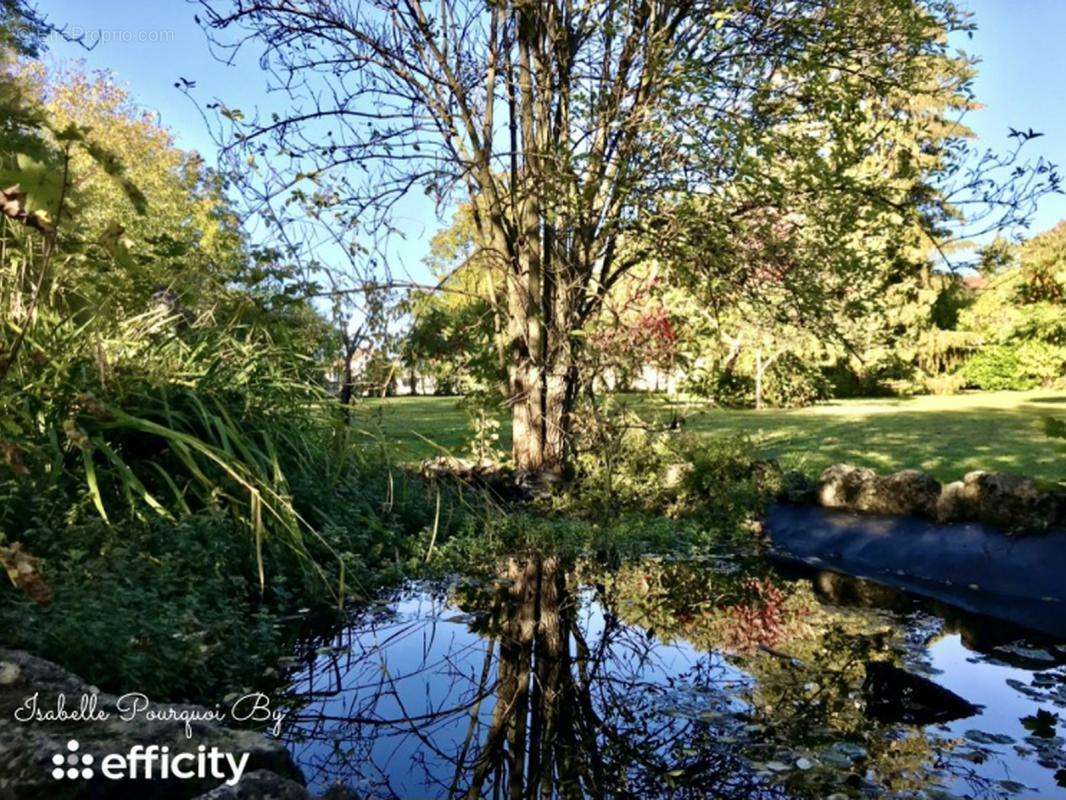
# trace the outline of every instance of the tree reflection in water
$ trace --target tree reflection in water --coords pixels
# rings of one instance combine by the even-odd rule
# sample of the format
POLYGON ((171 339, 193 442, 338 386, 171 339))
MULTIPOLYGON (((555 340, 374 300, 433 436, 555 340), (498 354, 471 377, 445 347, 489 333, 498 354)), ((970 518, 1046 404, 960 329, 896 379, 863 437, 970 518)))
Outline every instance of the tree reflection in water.
POLYGON ((583 602, 568 589, 566 574, 557 559, 533 556, 509 562, 500 578, 489 586, 460 590, 454 604, 474 612, 470 617, 443 617, 438 601, 429 609, 401 605, 401 615, 380 614, 362 622, 348 640, 338 641, 334 658, 320 657, 301 685, 309 702, 286 733, 311 783, 323 787, 337 779, 375 797, 506 797, 510 798, 593 797, 667 797, 766 798, 786 796, 746 768, 718 725, 684 711, 694 698, 707 717, 736 705, 729 695, 742 690, 748 679, 716 655, 699 655, 686 646, 664 646, 600 606, 583 602))
MULTIPOLYGON (((987 641, 994 633, 926 614, 901 614, 898 596, 835 576, 815 575, 812 582, 775 579, 766 569, 725 563, 718 556, 704 565, 646 560, 609 571, 586 565, 567 571, 557 559, 534 555, 507 562, 494 580, 462 582, 445 591, 411 590, 387 606, 365 612, 328 649, 323 647, 293 688, 303 703, 284 736, 315 790, 340 780, 362 796, 377 798, 634 798, 923 797, 940 785, 969 797, 1006 797, 1018 790, 1016 782, 995 779, 1019 768, 1052 787, 1055 767, 1022 763, 1016 751, 963 740, 971 707, 910 670, 925 672, 933 644, 951 630, 962 630, 964 639, 987 641), (885 691, 948 704, 897 715, 882 712, 900 700, 885 691), (951 731, 939 723, 958 719, 951 731), (856 607, 840 607, 849 596, 856 607)), ((1003 709, 1018 705, 1001 691, 994 699, 1003 709)))

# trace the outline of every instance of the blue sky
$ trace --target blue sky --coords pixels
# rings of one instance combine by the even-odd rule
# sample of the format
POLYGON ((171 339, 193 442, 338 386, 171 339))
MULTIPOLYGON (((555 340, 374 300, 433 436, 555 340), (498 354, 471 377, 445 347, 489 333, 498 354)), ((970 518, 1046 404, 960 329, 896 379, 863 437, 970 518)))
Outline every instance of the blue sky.
MULTIPOLYGON (((233 66, 222 65, 212 57, 204 35, 192 18, 196 9, 182 0, 41 0, 40 7, 53 21, 86 31, 115 30, 129 35, 102 39, 91 52, 58 40, 52 43, 49 59, 83 59, 90 69, 112 69, 128 86, 139 104, 157 113, 182 147, 200 150, 210 161, 213 147, 198 111, 173 85, 180 76, 196 82, 195 96, 204 103, 218 97, 229 106, 249 109, 264 100, 264 83, 252 52, 233 66)), ((965 5, 975 13, 978 29, 971 40, 961 36, 957 44, 982 60, 975 86, 978 100, 986 107, 968 116, 967 123, 979 136, 982 144, 1001 151, 1009 147, 1008 127, 1032 128, 1046 134, 1028 147, 1066 169, 1066 48, 1061 40, 1066 29, 1066 0, 965 0, 965 5)), ((432 205, 418 192, 402 211, 407 240, 396 248, 406 268, 417 276, 421 272, 418 264, 437 225, 432 205)), ((1043 231, 1066 217, 1066 196, 1046 197, 1033 220, 1032 231, 1043 231)))

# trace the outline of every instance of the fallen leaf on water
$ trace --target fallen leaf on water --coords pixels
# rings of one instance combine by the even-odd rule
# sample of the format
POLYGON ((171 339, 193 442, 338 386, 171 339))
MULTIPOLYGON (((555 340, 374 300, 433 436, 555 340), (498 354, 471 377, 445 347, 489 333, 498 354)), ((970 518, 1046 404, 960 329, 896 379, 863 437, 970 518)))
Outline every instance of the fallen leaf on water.
POLYGON ((1056 732, 1056 726, 1059 719, 1058 714, 1051 713, 1044 709, 1040 709, 1036 715, 1023 717, 1020 720, 1023 727, 1037 737, 1049 739, 1054 737, 1056 732))

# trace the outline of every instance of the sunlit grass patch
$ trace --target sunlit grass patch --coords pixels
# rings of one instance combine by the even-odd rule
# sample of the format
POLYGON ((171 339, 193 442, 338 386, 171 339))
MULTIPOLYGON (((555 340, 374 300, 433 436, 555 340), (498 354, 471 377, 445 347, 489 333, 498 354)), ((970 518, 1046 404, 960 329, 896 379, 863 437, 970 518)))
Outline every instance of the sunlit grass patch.
MULTIPOLYGON (((778 458, 787 466, 814 473, 835 462, 849 462, 883 471, 916 468, 927 470, 942 481, 953 480, 974 469, 1023 473, 1049 480, 1066 480, 1066 443, 1046 436, 1045 419, 1066 415, 1066 392, 1038 390, 1026 392, 995 392, 894 399, 837 400, 801 409, 730 410, 711 408, 705 403, 673 402, 661 395, 627 395, 617 398, 648 417, 669 419, 675 413, 685 418, 684 429, 703 437, 743 434, 751 437, 764 455, 778 458)), ((416 460, 439 453, 427 440, 449 451, 462 455, 471 430, 456 397, 406 397, 358 401, 357 420, 397 446, 400 460, 416 460)), ((511 446, 507 424, 501 430, 501 448, 505 451, 511 446)))

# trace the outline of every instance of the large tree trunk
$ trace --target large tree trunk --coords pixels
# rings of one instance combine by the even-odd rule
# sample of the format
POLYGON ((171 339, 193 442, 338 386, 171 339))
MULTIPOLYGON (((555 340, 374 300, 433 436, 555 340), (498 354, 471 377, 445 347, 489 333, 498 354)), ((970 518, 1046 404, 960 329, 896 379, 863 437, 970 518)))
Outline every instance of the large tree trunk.
MULTIPOLYGON (((558 474, 564 473, 568 467, 571 429, 571 414, 577 390, 577 375, 573 332, 579 328, 574 306, 572 279, 567 279, 565 266, 557 259, 549 261, 550 270, 546 270, 544 305, 547 339, 545 373, 544 421, 545 427, 545 460, 547 468, 558 474)), ((550 242, 552 233, 550 228, 546 239, 550 242)))
POLYGON ((530 302, 530 284, 527 267, 523 274, 509 276, 508 289, 510 355, 509 374, 509 386, 512 423, 512 453, 516 469, 539 473, 544 467, 544 437, 543 420, 544 386, 540 364, 541 320, 538 308, 530 302))
POLYGON ((518 298, 517 305, 511 312, 512 346, 510 381, 513 456, 516 468, 536 473, 564 474, 568 462, 571 428, 571 416, 578 389, 577 374, 572 347, 572 337, 566 319, 553 318, 550 325, 545 326, 543 319, 518 298), (548 346, 540 348, 540 358, 528 347, 528 339, 520 337, 519 331, 529 332, 534 325, 539 329, 536 341, 547 340, 548 346))
POLYGON ((512 412, 512 455, 517 469, 534 473, 564 474, 567 467, 572 422, 571 415, 578 388, 573 339, 576 324, 569 294, 555 289, 551 262, 528 267, 509 283, 508 306, 510 349, 509 393, 512 412))

